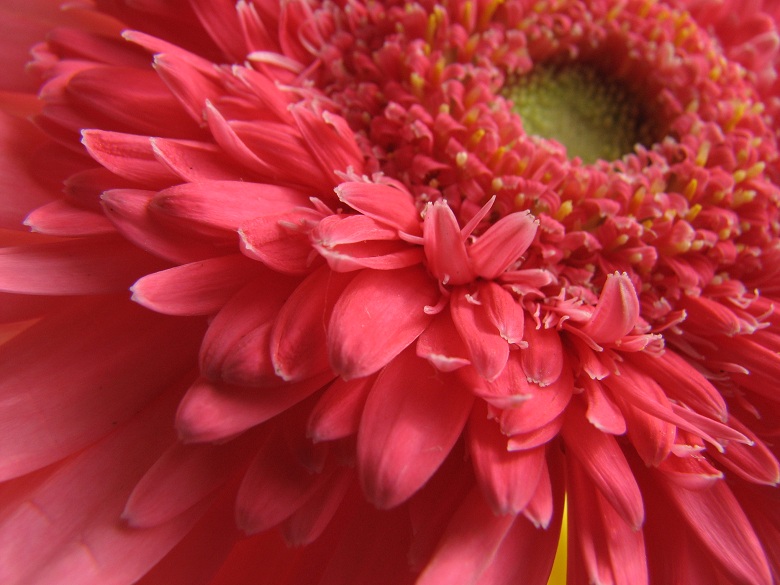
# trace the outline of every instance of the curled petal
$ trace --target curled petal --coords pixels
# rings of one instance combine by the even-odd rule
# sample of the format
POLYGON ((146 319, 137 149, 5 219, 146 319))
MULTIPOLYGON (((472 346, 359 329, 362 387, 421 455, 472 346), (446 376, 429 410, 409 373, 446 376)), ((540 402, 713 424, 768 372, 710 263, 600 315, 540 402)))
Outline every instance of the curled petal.
POLYGON ((340 200, 356 210, 367 216, 406 233, 414 235, 420 235, 420 215, 415 206, 411 194, 389 185, 354 181, 342 183, 335 189, 336 193, 340 200))
POLYGON ((635 326, 639 318, 639 300, 633 284, 627 275, 616 273, 608 276, 601 293, 594 312, 589 321, 580 329, 598 344, 613 343, 629 333, 635 326))

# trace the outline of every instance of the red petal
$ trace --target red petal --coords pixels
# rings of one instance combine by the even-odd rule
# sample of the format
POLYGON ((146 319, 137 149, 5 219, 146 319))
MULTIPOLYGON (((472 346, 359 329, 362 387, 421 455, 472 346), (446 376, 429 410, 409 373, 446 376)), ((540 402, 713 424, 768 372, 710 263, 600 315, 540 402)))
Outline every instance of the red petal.
POLYGON ((327 353, 331 336, 325 331, 331 318, 331 311, 335 314, 334 303, 341 302, 342 292, 351 280, 324 267, 312 274, 298 286, 281 309, 274 324, 271 341, 271 355, 278 375, 288 381, 301 380, 329 369, 328 357, 327 353))
POLYGON ((583 409, 577 400, 571 404, 562 432, 567 449, 580 463, 595 485, 630 527, 637 529, 642 525, 644 517, 644 508, 641 494, 632 471, 614 437, 597 430, 586 420, 583 409))
POLYGON ((339 378, 325 391, 311 412, 308 424, 308 436, 315 442, 339 439, 357 433, 364 406, 369 392, 375 380, 372 376, 348 381, 339 378))
POLYGON ((474 276, 471 269, 467 252, 456 217, 445 201, 441 200, 429 205, 426 210, 423 228, 424 249, 430 271, 441 283, 455 285, 465 284, 473 280, 474 276))
POLYGON ((346 287, 334 308, 327 335, 331 367, 345 379, 359 378, 374 373, 393 359, 419 336, 433 318, 424 311, 425 306, 435 304, 439 293, 435 285, 424 269, 417 266, 405 269, 389 271, 364 270, 346 287))
POLYGON ((312 209, 298 208, 298 209, 276 215, 256 218, 242 225, 239 231, 241 250, 245 255, 260 261, 273 270, 287 274, 308 274, 317 267, 318 256, 312 247, 309 235, 310 225, 321 220, 322 214, 312 209))
POLYGON ((564 365, 565 356, 559 332, 555 329, 527 327, 524 336, 528 346, 520 350, 521 361, 526 375, 529 381, 544 387, 554 383, 561 375, 564 365))
POLYGON ((664 481, 659 476, 659 482, 675 505, 679 514, 686 520, 691 529, 711 554, 711 558, 732 576, 736 582, 760 585, 772 585, 773 579, 761 543, 735 497, 724 481, 717 481, 709 488, 694 491, 683 488, 672 482, 664 481))
POLYGON ((431 323, 418 338, 416 346, 416 352, 419 357, 427 359, 432 365, 441 371, 446 372, 454 371, 470 363, 467 357, 467 350, 458 333, 453 322, 449 311, 442 311, 436 315, 431 323))
MULTIPOLYGON (((484 305, 481 300, 482 286, 477 295, 471 295, 465 287, 458 287, 453 292, 450 299, 450 310, 454 324, 462 340, 468 349, 471 361, 475 369, 487 380, 494 380, 499 376, 506 365, 510 350, 506 339, 502 338, 497 328, 491 319, 491 300, 487 300, 484 305)), ((488 287, 486 295, 491 294, 488 287)))
POLYGON ((515 519, 513 515, 497 516, 493 514, 478 491, 473 489, 456 512, 448 526, 432 558, 416 581, 416 585, 444 585, 476 583, 482 574, 487 570, 515 519))
POLYGON ((534 239, 538 226, 538 221, 528 212, 516 212, 503 217, 478 238, 476 242, 469 248, 469 254, 473 268, 477 275, 489 280, 495 279, 514 264, 526 251, 534 239))
POLYGON ((421 219, 420 215, 415 206, 413 198, 409 193, 393 186, 383 184, 359 182, 346 182, 340 184, 335 190, 340 200, 365 215, 411 235, 419 235, 421 219))
POLYGON ((501 434, 498 425, 487 417, 487 410, 483 405, 473 410, 468 427, 468 445, 478 482, 484 494, 495 514, 510 514, 515 515, 524 509, 534 494, 542 471, 545 451, 544 447, 529 450, 509 452, 507 448, 507 437, 501 434))
POLYGON ((380 374, 370 393, 361 419, 357 449, 359 475, 368 499, 381 508, 393 507, 407 499, 424 484, 441 464, 460 435, 474 399, 468 391, 452 383, 452 379, 445 379, 424 360, 407 351, 388 365, 380 374))
POLYGON ((140 279, 130 288, 133 293, 132 300, 154 311, 174 315, 206 315, 216 313, 246 283, 258 275, 258 264, 239 254, 205 260, 154 273, 140 279))
POLYGON ((639 303, 636 291, 630 279, 625 273, 621 274, 616 273, 608 275, 591 319, 580 330, 599 344, 613 343, 629 333, 635 326, 639 317, 639 303))

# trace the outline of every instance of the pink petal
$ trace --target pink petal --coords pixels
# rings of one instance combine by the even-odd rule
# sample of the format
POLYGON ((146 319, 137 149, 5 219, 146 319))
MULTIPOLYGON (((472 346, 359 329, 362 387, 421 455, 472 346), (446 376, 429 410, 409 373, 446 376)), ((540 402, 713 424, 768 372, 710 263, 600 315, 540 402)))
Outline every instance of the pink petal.
POLYGON ((13 247, 0 249, 0 291, 33 294, 101 294, 125 291, 133 281, 143 274, 156 271, 166 267, 164 263, 138 250, 121 239, 108 237, 104 238, 77 239, 27 246, 13 247))
POLYGON ((336 193, 341 201, 363 214, 398 230, 413 235, 420 235, 420 229, 421 217, 415 206, 411 194, 393 186, 383 184, 360 182, 344 182, 335 188, 336 193))
MULTIPOLYGON (((543 459, 543 468, 534 494, 521 514, 537 528, 549 529, 554 517, 558 519, 563 497, 563 464, 556 462, 550 465, 546 462, 551 456, 551 451, 548 451, 547 458, 543 459)), ((552 452, 552 456, 555 460, 560 458, 552 452)))
POLYGON ((101 197, 105 213, 123 236, 140 248, 162 258, 177 264, 184 264, 206 258, 225 254, 211 243, 192 237, 186 237, 163 226, 150 215, 148 207, 155 192, 131 189, 116 189, 105 192, 101 197))
POLYGON ((488 419, 487 408, 474 408, 468 426, 468 444, 478 483, 495 514, 500 515, 510 514, 515 515, 523 510, 533 496, 542 471, 545 451, 543 447, 529 450, 509 452, 507 448, 507 437, 502 435, 496 422, 488 419))
MULTIPOLYGON (((500 409, 512 410, 523 402, 532 398, 536 395, 537 388, 532 388, 527 380, 517 355, 511 354, 501 374, 494 380, 486 381, 480 377, 478 379, 468 378, 472 386, 472 391, 488 403, 500 409)), ((463 376, 467 375, 468 370, 463 370, 463 376)))
POLYGON ((340 468, 322 485, 283 523, 282 530, 286 543, 290 546, 305 546, 316 540, 326 528, 341 504, 354 481, 354 473, 351 469, 340 468))
POLYGON ((443 379, 427 362, 416 357, 411 351, 407 351, 389 364, 380 374, 370 393, 361 420, 357 443, 358 469, 362 485, 368 499, 381 508, 390 508, 406 500, 426 482, 443 461, 459 436, 468 416, 473 400, 469 392, 448 380, 443 379))
POLYGON ((563 424, 563 415, 556 418, 535 430, 524 433, 514 434, 508 438, 507 449, 511 451, 515 451, 531 449, 546 444, 553 439, 558 436, 563 424))
POLYGON ((192 63, 192 57, 179 50, 172 53, 159 53, 154 56, 154 69, 171 92, 177 99, 183 108, 196 124, 203 124, 203 115, 206 101, 210 99, 214 101, 220 94, 220 88, 213 78, 217 77, 215 68, 203 72, 197 63, 192 63))
POLYGON ((130 288, 133 293, 132 300, 157 312, 174 315, 206 315, 216 313, 246 283, 258 275, 258 264, 241 255, 237 254, 200 261, 151 274, 140 279, 130 288))
POLYGON ((614 437, 600 432, 586 421, 583 408, 575 401, 570 408, 562 432, 568 452, 578 460, 594 484, 629 526, 638 529, 644 520, 644 509, 642 497, 632 471, 614 437))
POLYGON ((336 318, 331 318, 331 312, 335 315, 349 285, 350 278, 339 273, 335 273, 323 267, 306 278, 289 297, 281 309, 274 324, 271 340, 271 355, 278 376, 287 381, 297 381, 329 370, 328 353, 329 346, 332 357, 333 349, 329 342, 332 338, 333 322, 336 318), (329 320, 331 324, 326 334, 329 320))
POLYGON ((88 445, 111 431, 117 423, 128 419, 190 368, 202 327, 200 322, 159 316, 124 301, 102 299, 81 301, 45 318, 0 347, 0 412, 4 438, 0 446, 0 476, 7 478, 20 475, 58 460, 88 445))
POLYGON ((637 365, 640 370, 652 371, 652 376, 659 384, 666 395, 678 400, 700 412, 705 413, 722 421, 726 420, 727 406, 722 396, 709 380, 708 380, 685 359, 673 351, 667 350, 662 356, 656 357, 651 356, 644 352, 637 352, 631 355, 631 362, 637 365))
POLYGON ((423 228, 424 249, 430 272, 443 284, 458 285, 470 282, 474 277, 471 269, 465 244, 456 218, 446 201, 442 200, 429 205, 426 210, 423 228))
POLYGON ((284 440, 276 433, 263 444, 247 470, 237 496, 236 506, 236 518, 239 528, 248 534, 252 534, 266 530, 280 523, 296 511, 319 489, 331 478, 333 467, 322 473, 313 473, 295 460, 284 440))
MULTIPOLYGON (((519 583, 526 585, 547 585, 557 549, 563 509, 563 481, 555 481, 555 519, 549 518, 543 528, 522 517, 517 518, 503 540, 491 564, 483 574, 477 585, 515 585, 519 583)), ((548 475, 546 468, 543 476, 548 475)), ((550 509, 552 513, 552 497, 550 509)))
POLYGON ((608 275, 594 312, 589 321, 580 330, 599 344, 613 343, 629 333, 635 326, 639 317, 639 303, 636 291, 630 279, 625 273, 621 274, 616 273, 608 275))
POLYGON ((251 450, 247 441, 240 439, 224 445, 199 444, 195 445, 184 445, 178 442, 173 443, 144 475, 133 490, 121 515, 132 527, 153 527, 168 521, 183 513, 213 492, 245 464, 251 450))
POLYGON ((294 105, 290 110, 301 133, 304 142, 311 153, 314 160, 318 162, 322 169, 325 180, 331 180, 334 187, 338 183, 336 172, 352 170, 359 174, 363 171, 364 157, 355 139, 355 134, 344 119, 340 116, 326 111, 321 114, 316 113, 304 105, 294 105))
POLYGON ((503 432, 511 436, 530 433, 538 430, 546 426, 559 416, 569 404, 573 391, 573 381, 571 373, 567 367, 555 383, 543 388, 529 382, 521 391, 528 397, 512 408, 503 411, 500 417, 500 421, 503 432))
POLYGON ((188 229, 206 229, 208 233, 218 230, 235 232, 240 226, 258 216, 265 216, 278 214, 299 206, 308 206, 309 202, 308 197, 296 190, 287 187, 238 181, 204 181, 197 183, 188 183, 169 188, 158 193, 151 201, 151 210, 175 219, 188 229))
POLYGON ((485 231, 469 249, 469 255, 474 272, 479 276, 488 280, 494 279, 507 270, 520 259, 534 240, 538 227, 538 221, 528 212, 516 212, 505 216, 485 231))
POLYGON ((603 432, 615 435, 621 435, 625 433, 627 428, 625 419, 619 408, 615 404, 598 381, 585 376, 583 376, 580 381, 584 387, 588 403, 588 407, 586 417, 590 423, 599 430, 603 432))
POLYGON ((578 547, 584 561, 591 583, 612 583, 619 585, 647 584, 649 578, 646 561, 644 534, 640 528, 626 523, 624 518, 612 507, 603 494, 595 489, 588 474, 576 461, 569 461, 568 475, 571 482, 569 493, 570 542, 578 547))
POLYGON ((758 437, 745 425, 732 415, 728 421, 730 426, 741 432, 751 440, 752 444, 747 445, 737 442, 732 442, 727 445, 724 454, 714 450, 711 455, 714 459, 745 479, 750 482, 773 486, 777 486, 780 482, 780 465, 777 459, 764 442, 758 437))
POLYGON ((358 378, 374 373, 393 359, 419 336, 433 318, 424 311, 424 306, 435 304, 439 293, 434 283, 421 267, 411 267, 403 269, 388 271, 363 271, 345 288, 334 308, 328 329, 327 342, 330 352, 330 362, 333 370, 346 379, 358 378))
POLYGON ((416 585, 454 585, 476 583, 482 574, 487 570, 515 519, 513 515, 497 516, 492 513, 479 491, 473 489, 456 512, 448 526, 432 558, 416 581, 416 585))
POLYGON ((437 369, 444 372, 450 372, 469 364, 470 362, 467 358, 467 349, 456 329, 449 311, 443 311, 436 315, 431 323, 423 332, 417 340, 416 349, 417 356, 426 359, 437 369))
POLYGON ((215 384, 202 379, 195 382, 190 388, 182 400, 177 415, 176 426, 183 441, 193 443, 211 442, 231 438, 278 415, 307 397, 328 383, 333 378, 329 373, 303 381, 279 387, 259 389, 246 387, 215 384))
POLYGON ((501 337, 513 345, 522 345, 524 334, 524 311, 514 296, 503 287, 489 281, 481 287, 479 300, 484 304, 489 319, 497 329, 501 337))
POLYGON ((375 380, 374 376, 347 381, 338 378, 323 394, 313 409, 309 418, 307 435, 315 442, 335 440, 355 434, 359 428, 360 420, 368 394, 375 380))
POLYGON ((761 585, 772 585, 773 579, 762 546, 751 525, 734 495, 724 481, 717 481, 711 487, 701 490, 689 490, 679 487, 673 483, 660 480, 660 484, 675 506, 699 540, 710 553, 712 559, 719 565, 737 582, 761 585))
POLYGON ((278 386, 282 384, 282 380, 277 376, 270 353, 271 334, 273 323, 268 321, 247 333, 231 347, 226 349, 220 371, 221 379, 229 384, 263 387, 278 386))
POLYGON ((160 138, 151 138, 150 142, 155 158, 183 181, 192 182, 198 182, 212 180, 224 180, 235 181, 247 175, 245 171, 239 167, 216 146, 207 142, 202 142, 160 138))
POLYGON ((411 246, 398 239, 397 230, 388 227, 366 216, 360 215, 331 215, 320 221, 310 234, 314 247, 328 262, 333 270, 348 271, 367 267, 384 270, 401 268, 421 263, 423 259, 423 251, 417 246, 411 246))
POLYGON ((565 356, 559 332, 555 329, 527 327, 524 336, 529 347, 520 350, 521 361, 528 380, 542 387, 548 386, 558 380, 561 375, 564 365, 565 356))
POLYGON ((264 275, 249 283, 231 298, 211 322, 202 342, 200 354, 200 371, 207 377, 214 380, 221 380, 224 363, 230 359, 234 349, 242 338, 261 326, 271 323, 295 286, 296 281, 279 276, 264 275))
POLYGON ((503 370, 509 357, 509 346, 507 342, 501 335, 491 319, 491 301, 486 299, 485 303, 481 301, 483 289, 487 297, 492 292, 488 286, 479 287, 479 292, 472 296, 465 287, 459 287, 454 290, 450 299, 450 310, 454 324, 462 340, 468 349, 470 360, 475 369, 487 380, 495 380, 503 370))
POLYGON ((24 224, 30 227, 35 232, 58 236, 84 236, 110 234, 115 231, 114 227, 104 215, 73 205, 66 201, 58 200, 36 209, 25 219, 24 224))
POLYGON ((318 256, 312 247, 308 233, 311 229, 309 224, 315 224, 323 218, 320 212, 305 208, 300 208, 292 211, 265 217, 257 217, 242 225, 239 231, 241 250, 247 256, 260 261, 275 271, 287 274, 307 274, 317 267, 318 256))
MULTIPOLYGON (((198 506, 169 522, 143 531, 129 530, 120 518, 127 497, 140 477, 174 438, 169 423, 179 392, 168 393, 135 416, 99 442, 56 467, 36 485, 26 491, 23 498, 5 509, 0 525, 0 583, 64 583, 82 585, 116 585, 137 581, 187 534, 204 510, 203 506, 198 506)), ((46 435, 40 430, 30 445, 46 435)), ((123 392, 131 395, 142 385, 134 384, 134 389, 123 392)))
POLYGON ((103 166, 120 177, 146 185, 157 186, 167 186, 175 183, 179 179, 168 168, 160 163, 155 156, 149 137, 143 136, 98 130, 84 130, 82 141, 90 155, 103 166))
MULTIPOLYGON (((30 153, 40 148, 41 143, 45 140, 43 133, 27 120, 19 119, 0 111, 0 227, 10 229, 19 229, 21 223, 30 211, 51 201, 54 194, 41 181, 35 165, 30 159, 30 153)), ((4 71, 13 71, 7 61, 4 67, 4 71)), ((29 57, 25 50, 25 61, 29 57)))

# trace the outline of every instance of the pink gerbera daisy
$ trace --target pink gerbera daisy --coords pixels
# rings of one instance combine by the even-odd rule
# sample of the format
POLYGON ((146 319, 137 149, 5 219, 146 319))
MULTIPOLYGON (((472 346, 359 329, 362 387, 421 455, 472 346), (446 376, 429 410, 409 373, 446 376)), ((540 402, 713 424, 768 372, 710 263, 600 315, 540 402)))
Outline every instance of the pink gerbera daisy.
POLYGON ((0 8, 3 50, 12 66, 0 91, 0 544, 0 582, 14 585, 477 584, 547 583, 566 510, 569 584, 780 584, 780 385, 780 209, 778 15, 773 3, 694 0, 597 2, 507 0, 389 1, 274 0, 83 0, 58 9, 59 1, 36 0, 0 8))

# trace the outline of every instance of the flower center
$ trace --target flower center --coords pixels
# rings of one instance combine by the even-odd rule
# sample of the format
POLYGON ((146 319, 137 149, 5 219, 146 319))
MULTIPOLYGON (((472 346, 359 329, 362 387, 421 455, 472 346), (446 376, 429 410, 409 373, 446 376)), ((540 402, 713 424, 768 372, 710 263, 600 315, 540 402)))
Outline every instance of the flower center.
POLYGON ((514 83, 505 88, 504 93, 513 103, 515 112, 521 116, 525 131, 530 134, 557 141, 565 146, 570 157, 580 157, 584 163, 593 163, 600 159, 611 161, 633 152, 637 143, 649 146, 653 142, 649 124, 636 99, 622 83, 606 78, 594 69, 586 66, 569 65, 562 67, 536 67, 529 75, 518 78, 514 83))

